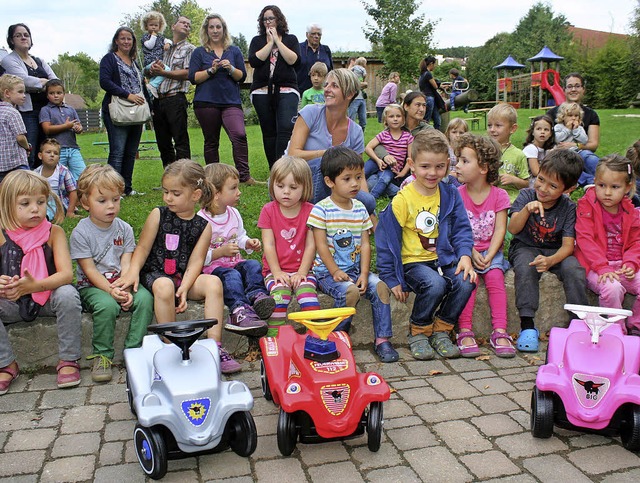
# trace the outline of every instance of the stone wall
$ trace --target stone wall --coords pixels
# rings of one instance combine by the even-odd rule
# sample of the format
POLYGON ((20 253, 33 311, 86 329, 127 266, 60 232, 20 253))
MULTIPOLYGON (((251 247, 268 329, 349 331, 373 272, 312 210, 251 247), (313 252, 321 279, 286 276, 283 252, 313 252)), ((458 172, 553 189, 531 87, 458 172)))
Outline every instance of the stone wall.
MULTIPOLYGON (((58 360, 57 335, 55 318, 39 318, 30 323, 21 322, 7 326, 10 339, 21 367, 40 366, 55 366, 58 360)), ((540 306, 535 319, 537 328, 543 333, 548 331, 552 326, 567 326, 569 319, 568 314, 563 308, 565 297, 562 285, 554 275, 546 273, 541 276, 540 287, 540 306)), ((373 341, 373 332, 371 322, 371 307, 364 298, 358 305, 351 332, 352 343, 356 347, 370 346, 373 341)), ((398 302, 392 297, 392 316, 395 336, 393 342, 397 345, 406 345, 410 311, 415 297, 413 293, 406 304, 398 302)), ((484 285, 480 283, 474 315, 474 332, 481 337, 488 338, 491 332, 490 314, 484 285)), ((514 301, 513 273, 510 269, 506 275, 506 284, 508 303, 509 333, 519 333, 519 320, 514 301)), ((122 361, 122 350, 130 315, 123 313, 116 324, 116 361, 122 361)), ((82 333, 83 356, 91 355, 92 318, 90 314, 83 314, 82 333)), ((225 347, 232 351, 236 348, 246 347, 245 338, 223 331, 223 339, 225 347)), ((203 319, 203 304, 190 302, 187 312, 179 316, 180 320, 203 319)), ((332 298, 321 294, 320 299, 323 308, 331 308, 332 298)), ((593 293, 589 293, 591 305, 597 305, 597 298, 593 293)), ((625 307, 630 307, 633 302, 629 295, 625 301, 625 307)), ((83 359, 80 364, 87 367, 90 363, 83 359)), ((293 303, 292 310, 297 309, 293 303)))

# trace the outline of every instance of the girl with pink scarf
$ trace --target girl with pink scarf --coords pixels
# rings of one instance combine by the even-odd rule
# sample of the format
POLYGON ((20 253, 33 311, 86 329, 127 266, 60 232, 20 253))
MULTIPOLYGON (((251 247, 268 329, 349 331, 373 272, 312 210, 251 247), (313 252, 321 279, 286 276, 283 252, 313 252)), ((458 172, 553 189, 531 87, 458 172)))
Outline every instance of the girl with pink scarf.
POLYGON ((5 329, 5 324, 21 321, 31 322, 38 316, 55 316, 57 320, 59 353, 59 362, 57 366, 57 384, 59 388, 78 386, 80 382, 80 369, 77 361, 81 356, 81 306, 78 292, 71 284, 73 277, 72 265, 66 236, 62 228, 49 222, 46 218, 47 201, 51 195, 60 203, 51 191, 47 180, 30 171, 20 170, 6 176, 0 186, 0 288, 0 396, 7 392, 12 381, 19 376, 19 368, 5 329))

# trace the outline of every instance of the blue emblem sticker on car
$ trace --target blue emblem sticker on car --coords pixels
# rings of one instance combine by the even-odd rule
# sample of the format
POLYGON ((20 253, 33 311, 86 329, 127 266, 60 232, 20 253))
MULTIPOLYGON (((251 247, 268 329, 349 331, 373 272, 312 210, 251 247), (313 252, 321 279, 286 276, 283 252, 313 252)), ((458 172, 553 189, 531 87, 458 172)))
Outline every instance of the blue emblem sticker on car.
POLYGON ((189 422, 195 426, 199 426, 203 424, 208 414, 211 404, 211 400, 208 398, 203 398, 191 400, 183 401, 181 406, 184 414, 189 422))

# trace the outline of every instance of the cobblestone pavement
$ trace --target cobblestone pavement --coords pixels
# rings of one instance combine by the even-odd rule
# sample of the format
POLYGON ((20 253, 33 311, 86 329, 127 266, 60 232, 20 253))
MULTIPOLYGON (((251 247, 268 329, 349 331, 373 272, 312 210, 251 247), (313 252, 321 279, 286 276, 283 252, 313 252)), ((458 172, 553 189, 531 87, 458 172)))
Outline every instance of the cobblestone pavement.
MULTIPOLYGON (((255 397, 254 416, 259 435, 257 450, 250 458, 242 458, 229 451, 223 453, 169 462, 169 471, 164 481, 196 482, 221 480, 239 482, 401 481, 405 483, 417 481, 572 481, 636 482, 640 480, 640 458, 622 447, 618 439, 556 429, 552 438, 545 440, 534 439, 529 432, 529 407, 531 390, 541 355, 504 360, 492 356, 486 360, 414 361, 406 349, 401 349, 401 363, 385 365, 378 363, 371 351, 357 350, 355 355, 361 370, 377 370, 395 391, 384 407, 385 425, 382 445, 378 453, 368 452, 365 436, 350 441, 298 446, 292 457, 282 458, 276 446, 277 408, 261 396, 258 363, 244 363, 244 370, 238 377, 249 385, 255 397)), ((20 376, 13 384, 9 393, 0 397, 0 481, 25 482, 38 481, 51 482, 67 481, 132 482, 145 480, 133 447, 132 432, 135 422, 126 402, 124 371, 114 368, 114 381, 105 385, 92 384, 88 370, 82 370, 83 385, 69 390, 55 390, 55 377, 52 373, 20 376)))

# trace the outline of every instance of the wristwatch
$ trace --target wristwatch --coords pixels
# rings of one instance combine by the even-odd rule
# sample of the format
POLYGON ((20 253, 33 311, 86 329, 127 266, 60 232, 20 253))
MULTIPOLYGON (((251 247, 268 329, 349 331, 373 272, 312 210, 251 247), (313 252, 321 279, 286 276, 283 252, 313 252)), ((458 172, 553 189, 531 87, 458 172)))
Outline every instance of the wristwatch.
POLYGON ((214 72, 213 68, 208 68, 206 71, 209 77, 211 77, 215 75, 215 70, 214 72))

